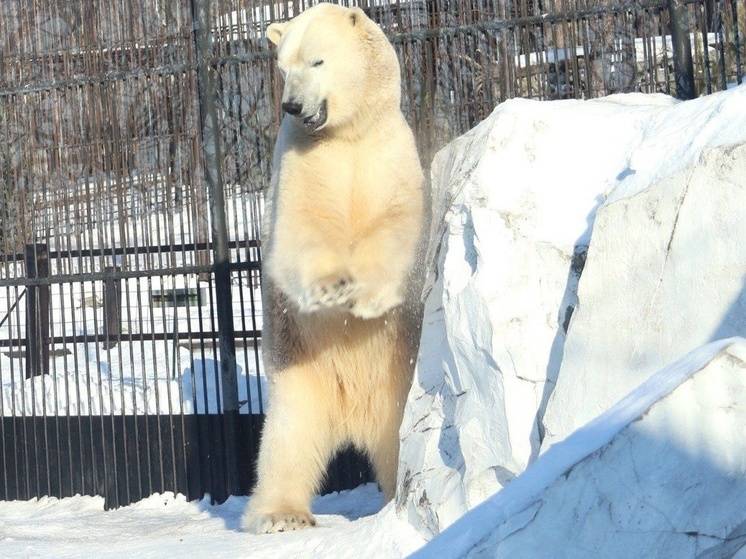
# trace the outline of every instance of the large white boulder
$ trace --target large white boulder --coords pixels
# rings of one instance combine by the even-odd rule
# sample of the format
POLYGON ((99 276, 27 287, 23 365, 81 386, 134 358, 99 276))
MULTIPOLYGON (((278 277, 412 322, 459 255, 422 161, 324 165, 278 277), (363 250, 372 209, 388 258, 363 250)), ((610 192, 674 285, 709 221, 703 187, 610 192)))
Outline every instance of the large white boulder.
MULTIPOLYGON (((544 420, 546 435, 544 447, 564 438, 578 427, 604 411, 660 367, 708 341, 746 333, 746 147, 746 143, 737 146, 721 147, 703 153, 695 164, 634 194, 612 192, 613 202, 607 202, 598 212, 578 296, 580 303, 573 317, 557 384, 550 400, 544 420)), ((745 99, 742 124, 746 130, 746 103, 745 99)))
POLYGON ((746 339, 736 338, 711 343, 651 377, 610 410, 551 448, 506 488, 470 512, 416 554, 415 558, 457 557, 610 559, 636 557, 674 557, 681 559, 732 557, 746 545, 746 339))
MULTIPOLYGON (((737 143, 746 137, 746 125, 738 121, 746 106, 746 87, 740 88, 682 104, 662 95, 620 95, 592 101, 541 102, 514 100, 501 104, 483 123, 439 152, 432 165, 433 215, 424 326, 416 373, 402 425, 397 510, 425 536, 435 535, 465 512, 508 483, 539 455, 545 411, 563 360, 566 330, 577 301, 577 287, 597 208, 611 192, 629 197, 654 183, 692 165, 706 148, 737 143)), ((624 290, 610 296, 623 301, 624 290)), ((629 231, 616 231, 617 237, 625 238, 629 231)))
POLYGON ((547 103, 519 100, 504 103, 483 123, 439 152, 433 164, 433 229, 428 260, 432 264, 419 361, 402 428, 398 509, 425 535, 433 535, 519 474, 540 449, 540 438, 537 426, 551 386, 560 365, 566 325, 576 299, 576 287, 596 206, 616 183, 619 172, 626 167, 628 151, 637 144, 646 122, 655 114, 675 103, 667 96, 636 96, 583 103, 574 101, 547 103), (574 142, 566 142, 567 129, 573 129, 574 142))

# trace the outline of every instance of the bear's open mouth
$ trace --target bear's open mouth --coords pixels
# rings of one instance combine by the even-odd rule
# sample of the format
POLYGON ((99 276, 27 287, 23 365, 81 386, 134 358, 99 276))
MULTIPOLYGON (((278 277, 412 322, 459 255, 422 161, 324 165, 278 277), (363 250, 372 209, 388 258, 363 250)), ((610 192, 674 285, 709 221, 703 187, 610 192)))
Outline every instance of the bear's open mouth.
POLYGON ((305 127, 312 132, 320 130, 325 124, 327 120, 327 101, 324 100, 315 114, 304 118, 302 122, 305 127))

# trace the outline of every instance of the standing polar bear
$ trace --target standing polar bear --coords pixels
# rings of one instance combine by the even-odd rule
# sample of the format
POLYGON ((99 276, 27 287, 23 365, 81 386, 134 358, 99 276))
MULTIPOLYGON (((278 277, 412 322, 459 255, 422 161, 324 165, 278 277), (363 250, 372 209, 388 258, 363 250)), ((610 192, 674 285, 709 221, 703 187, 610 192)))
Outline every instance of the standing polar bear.
POLYGON ((420 327, 419 274, 415 269, 424 229, 424 179, 412 133, 400 109, 400 68, 393 48, 377 25, 359 9, 321 3, 286 23, 269 25, 266 37, 278 47, 278 64, 285 78, 282 105, 285 114, 275 148, 272 184, 265 205, 263 301, 264 315, 264 363, 270 379, 269 405, 258 460, 258 482, 243 526, 256 533, 292 530, 315 525, 309 502, 321 484, 327 464, 339 448, 350 443, 368 454, 387 500, 394 495, 399 445, 398 431, 411 380, 420 327))

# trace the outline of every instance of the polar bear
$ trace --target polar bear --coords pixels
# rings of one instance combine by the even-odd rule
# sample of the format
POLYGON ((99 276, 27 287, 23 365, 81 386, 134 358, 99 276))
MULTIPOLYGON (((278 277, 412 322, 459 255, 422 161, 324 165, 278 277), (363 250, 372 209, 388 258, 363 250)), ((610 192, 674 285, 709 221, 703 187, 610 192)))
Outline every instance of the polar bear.
POLYGON ((315 525, 309 502, 321 485, 327 464, 340 447, 350 444, 367 453, 387 500, 394 495, 399 445, 398 431, 411 380, 421 321, 419 266, 426 203, 424 178, 412 133, 400 109, 400 70, 396 53, 379 27, 358 9, 320 3, 287 22, 270 25, 266 37, 277 46, 278 65, 284 77, 282 107, 285 113, 275 147, 272 183, 266 197, 263 230, 263 361, 270 380, 268 408, 257 466, 257 482, 243 526, 251 532, 262 533, 291 530, 315 525))

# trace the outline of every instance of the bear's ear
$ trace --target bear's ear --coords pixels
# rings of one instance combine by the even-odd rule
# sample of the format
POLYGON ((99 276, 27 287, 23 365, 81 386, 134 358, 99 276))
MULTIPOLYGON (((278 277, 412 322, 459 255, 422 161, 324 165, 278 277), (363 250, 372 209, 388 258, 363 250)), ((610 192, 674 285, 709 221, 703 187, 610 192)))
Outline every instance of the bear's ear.
POLYGON ((352 26, 356 26, 360 24, 365 16, 363 10, 358 7, 351 7, 350 10, 349 19, 352 25, 352 26))
POLYGON ((286 23, 273 23, 268 26, 266 31, 266 35, 267 39, 275 45, 278 45, 285 31, 286 23))

